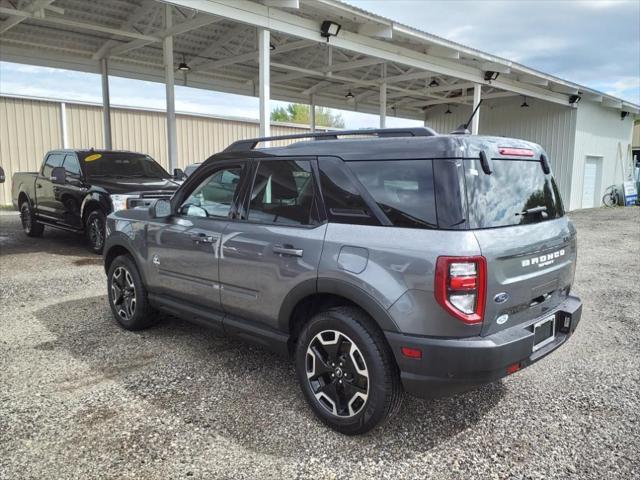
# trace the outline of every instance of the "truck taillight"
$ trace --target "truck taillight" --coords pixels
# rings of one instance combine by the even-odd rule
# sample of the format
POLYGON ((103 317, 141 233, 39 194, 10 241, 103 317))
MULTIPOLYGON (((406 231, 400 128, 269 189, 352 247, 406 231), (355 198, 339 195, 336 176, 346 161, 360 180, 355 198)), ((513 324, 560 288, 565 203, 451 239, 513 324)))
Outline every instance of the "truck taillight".
POLYGON ((458 319, 467 324, 478 324, 483 322, 486 294, 486 260, 483 256, 465 257, 458 257, 442 256, 437 258, 435 280, 435 295, 438 302, 444 309, 458 319))

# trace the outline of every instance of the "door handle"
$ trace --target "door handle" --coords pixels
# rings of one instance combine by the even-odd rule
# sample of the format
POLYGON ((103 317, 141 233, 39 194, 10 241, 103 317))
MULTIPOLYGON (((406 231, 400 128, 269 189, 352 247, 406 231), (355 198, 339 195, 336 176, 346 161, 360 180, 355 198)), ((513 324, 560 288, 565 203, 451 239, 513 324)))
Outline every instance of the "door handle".
POLYGON ((279 254, 299 257, 303 257, 303 249, 297 249, 290 245, 273 245, 273 252, 279 254))
POLYGON ((190 237, 192 241, 193 241, 198 244, 210 244, 214 243, 214 237, 209 235, 203 234, 192 234, 190 237))

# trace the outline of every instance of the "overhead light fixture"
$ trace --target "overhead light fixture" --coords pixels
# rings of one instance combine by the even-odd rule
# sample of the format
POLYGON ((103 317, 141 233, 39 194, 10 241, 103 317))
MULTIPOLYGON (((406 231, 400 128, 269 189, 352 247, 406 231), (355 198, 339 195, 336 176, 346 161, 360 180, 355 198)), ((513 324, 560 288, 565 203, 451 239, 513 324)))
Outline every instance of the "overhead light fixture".
POLYGON ((500 74, 499 72, 491 71, 485 71, 484 76, 484 80, 489 82, 497 79, 500 74))
POLYGON ((621 111, 621 119, 624 120, 629 114, 629 112, 627 111, 621 111))
POLYGON ((270 49, 271 51, 276 50, 276 46, 272 43, 270 43, 270 49))
POLYGON ((349 90, 347 94, 346 93, 345 98, 349 101, 353 100, 355 98, 351 91, 349 90))
POLYGON ((189 67, 185 60, 185 56, 183 54, 182 62, 180 63, 179 64, 177 68, 180 71, 187 72, 191 70, 191 69, 190 65, 189 67))
POLYGON ((527 102, 526 96, 525 98, 524 96, 524 100, 520 107, 523 108, 528 108, 529 106, 527 102))
POLYGON ((327 43, 329 41, 329 37, 333 36, 337 36, 340 31, 342 27, 341 25, 335 22, 328 20, 322 22, 320 29, 320 34, 322 37, 327 39, 327 43))
POLYGON ((452 114, 452 110, 451 112, 450 107, 447 103, 447 110, 443 113, 448 114, 452 114))
POLYGON ((439 86, 439 82, 437 80, 433 79, 429 84, 429 87, 437 87, 439 86))
POLYGON ((569 98, 569 104, 573 105, 581 101, 581 96, 579 95, 571 95, 569 98))

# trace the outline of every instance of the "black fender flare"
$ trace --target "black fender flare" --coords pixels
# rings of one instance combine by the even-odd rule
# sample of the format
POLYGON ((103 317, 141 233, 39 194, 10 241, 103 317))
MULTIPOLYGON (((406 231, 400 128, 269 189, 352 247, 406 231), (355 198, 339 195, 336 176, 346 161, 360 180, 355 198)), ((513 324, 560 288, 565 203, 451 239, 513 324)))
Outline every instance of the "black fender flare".
POLYGON ((96 191, 88 193, 84 198, 80 207, 80 214, 83 224, 86 210, 87 212, 87 208, 95 204, 99 206, 105 214, 109 214, 111 211, 111 207, 110 202, 106 195, 96 191))
POLYGON ((305 298, 315 294, 332 294, 345 298, 358 306, 371 316, 380 328, 384 331, 399 332, 398 327, 384 306, 380 302, 367 292, 356 285, 343 280, 331 278, 308 279, 298 285, 287 294, 280 309, 278 319, 278 329, 284 332, 289 332, 289 322, 296 305, 305 298))

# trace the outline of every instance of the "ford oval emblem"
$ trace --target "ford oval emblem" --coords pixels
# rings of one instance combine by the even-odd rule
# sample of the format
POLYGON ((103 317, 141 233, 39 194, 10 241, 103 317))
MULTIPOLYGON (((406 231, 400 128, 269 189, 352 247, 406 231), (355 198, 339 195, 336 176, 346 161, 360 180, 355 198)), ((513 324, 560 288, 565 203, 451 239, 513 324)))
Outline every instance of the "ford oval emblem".
POLYGON ((496 294, 494 297, 494 302, 500 304, 504 303, 510 298, 509 294, 505 292, 503 292, 496 294))

